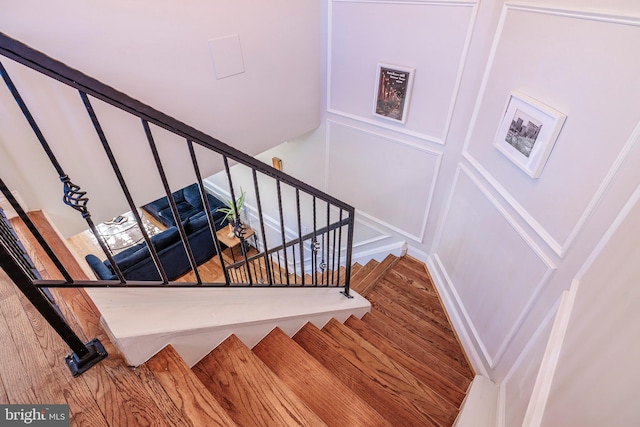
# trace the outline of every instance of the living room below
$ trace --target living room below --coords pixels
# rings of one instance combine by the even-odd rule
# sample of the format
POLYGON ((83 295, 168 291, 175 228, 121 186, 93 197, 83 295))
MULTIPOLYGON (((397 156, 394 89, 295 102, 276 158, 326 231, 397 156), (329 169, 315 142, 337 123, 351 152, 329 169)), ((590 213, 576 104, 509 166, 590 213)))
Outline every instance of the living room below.
MULTIPOLYGON (((161 279, 136 217, 131 210, 95 226, 100 238, 118 266, 126 280, 157 281, 161 279)), ((197 282, 186 252, 167 197, 163 197, 137 208, 136 212, 151 243, 153 244, 169 281, 197 282)), ((202 280, 208 282, 224 282, 224 276, 209 227, 209 219, 205 211, 197 184, 195 183, 172 193, 180 221, 181 227, 185 234, 202 280)), ((118 280, 117 275, 111 266, 98 240, 91 230, 88 229, 67 239, 69 244, 91 269, 98 280, 118 280)), ((219 210, 226 204, 210 194, 206 195, 216 229, 226 238, 228 221, 219 210)), ((223 244, 222 248, 230 253, 228 246, 223 244)), ((236 256, 233 252, 226 257, 236 256)))

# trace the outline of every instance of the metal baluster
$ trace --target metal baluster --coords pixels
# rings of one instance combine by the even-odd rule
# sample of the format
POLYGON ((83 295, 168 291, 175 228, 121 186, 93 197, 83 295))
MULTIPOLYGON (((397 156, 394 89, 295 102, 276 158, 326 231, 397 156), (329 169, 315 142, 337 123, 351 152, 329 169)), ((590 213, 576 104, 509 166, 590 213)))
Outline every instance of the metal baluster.
POLYGON ((319 249, 319 244, 317 241, 317 223, 316 202, 316 198, 317 197, 313 196, 313 204, 312 202, 313 208, 313 233, 311 253, 312 259, 312 282, 314 286, 318 286, 317 279, 317 253, 319 249))
POLYGON ((62 275, 65 281, 72 283, 74 282, 71 276, 58 258, 27 214, 20 205, 3 181, 0 178, 0 191, 5 197, 17 214, 27 227, 38 243, 44 250, 47 255, 52 261, 58 270, 62 275))
MULTIPOLYGON (((220 243, 218 238, 214 220, 208 198, 204 189, 203 181, 192 141, 187 138, 187 144, 196 176, 200 192, 202 202, 204 206, 213 240, 221 266, 224 266, 224 262, 220 243)), ((227 269, 223 268, 222 269, 225 279, 225 283, 229 284, 230 281, 227 269)))
POLYGON ((326 219, 327 231, 323 235, 323 271, 323 283, 327 286, 329 283, 329 273, 328 266, 329 262, 330 242, 329 228, 330 226, 330 204, 326 201, 326 219))
POLYGON ((300 257, 301 279, 301 285, 305 287, 305 280, 304 257, 304 245, 302 233, 301 211, 300 204, 300 194, 299 189, 296 188, 296 203, 297 217, 298 233, 299 245, 300 257))
MULTIPOLYGON (((280 226, 281 236, 283 248, 283 252, 285 268, 285 277, 287 286, 290 285, 288 264, 288 260, 286 246, 285 247, 286 241, 283 210, 282 204, 281 185, 279 180, 276 181, 277 187, 277 193, 279 213, 280 226)), ((280 266, 280 270, 282 270, 282 266, 280 266)))
POLYGON ((354 234, 355 211, 353 207, 348 210, 349 216, 349 220, 347 236, 347 252, 345 264, 346 269, 345 278, 345 284, 344 289, 342 293, 348 298, 354 298, 350 294, 351 265, 352 261, 352 253, 354 234))
POLYGON ((259 188, 257 177, 257 173, 255 169, 252 169, 252 172, 256 197, 257 208, 258 212, 262 241, 262 248, 264 252, 264 257, 265 267, 269 285, 273 285, 273 281, 271 275, 271 265, 267 254, 268 250, 265 227, 259 188))
MULTIPOLYGON (((0 62, 0 72, 4 81, 29 124, 50 161, 56 170, 60 179, 63 184, 63 199, 64 203, 81 213, 83 217, 93 232, 97 235, 95 225, 92 220, 87 205, 89 199, 86 197, 86 192, 80 191, 80 187, 72 183, 70 179, 66 174, 57 159, 36 122, 3 65, 0 62)), ((116 269, 116 273, 122 283, 126 282, 121 273, 116 269)), ((99 241, 103 250, 107 249, 105 244, 99 241)), ((73 280, 69 280, 64 278, 73 284, 73 280)), ((24 218, 28 218, 25 213, 24 218)), ((113 262, 112 258, 109 262, 113 262)))
MULTIPOLYGON (((338 254, 337 258, 338 262, 338 276, 336 284, 340 284, 340 270, 341 262, 340 264, 342 249, 342 244, 341 246, 342 238, 342 231, 343 227, 341 226, 338 230, 338 254)), ((339 218, 339 222, 342 223, 343 217, 343 210, 344 209, 340 208, 339 218)))
POLYGON ((240 218, 240 213, 237 209, 236 203, 236 199, 232 181, 230 168, 229 166, 228 159, 225 155, 223 159, 229 185, 232 205, 232 209, 235 215, 236 221, 234 228, 234 233, 236 237, 240 239, 240 248, 244 253, 245 263, 244 267, 246 271, 249 284, 253 284, 251 273, 247 264, 247 260, 246 251, 244 251, 244 244, 245 240, 241 225, 240 218))
MULTIPOLYGON (((120 168, 108 142, 90 101, 86 93, 79 91, 82 100, 86 110, 91 120, 95 130, 100 140, 106 155, 110 163, 133 215, 145 241, 149 250, 152 259, 161 276, 163 283, 167 282, 165 274, 156 251, 151 242, 150 238, 135 204, 120 168)), ((122 274, 118 266, 112 258, 111 253, 99 232, 93 234, 99 242, 111 264, 112 268, 120 278, 122 274)))
POLYGON ((175 220, 176 225, 193 272, 195 273, 197 284, 202 284, 198 269, 197 264, 192 251, 185 231, 181 221, 180 216, 167 179, 149 125, 147 121, 143 119, 141 119, 144 130, 161 180, 173 215, 175 220))
POLYGON ((331 265, 332 263, 331 274, 331 278, 332 284, 337 285, 337 282, 335 281, 336 269, 336 245, 337 233, 335 229, 332 231, 333 235, 332 254, 332 258, 331 265))
POLYGON ((29 276, 14 259, 4 245, 0 241, 0 264, 2 268, 12 281, 70 348, 72 353, 66 357, 65 361, 73 376, 80 375, 106 357, 107 353, 97 338, 85 344, 67 323, 65 319, 40 290, 35 285, 29 276))

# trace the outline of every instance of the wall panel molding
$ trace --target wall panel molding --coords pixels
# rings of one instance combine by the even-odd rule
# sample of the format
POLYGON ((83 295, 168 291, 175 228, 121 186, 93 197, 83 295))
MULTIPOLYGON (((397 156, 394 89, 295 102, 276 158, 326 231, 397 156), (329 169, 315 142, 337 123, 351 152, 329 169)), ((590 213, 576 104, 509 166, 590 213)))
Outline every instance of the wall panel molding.
POLYGON ((488 353, 473 324, 470 320, 468 315, 451 279, 447 273, 446 269, 437 253, 433 253, 427 260, 427 266, 436 287, 446 309, 447 313, 453 324, 454 328, 477 375, 481 375, 486 377, 490 377, 487 367, 488 363, 485 354, 488 353), (477 350, 480 346, 480 352, 477 350))
POLYGON ((629 154, 640 141, 640 121, 622 148, 606 174, 603 180, 590 199, 573 227, 564 239, 555 236, 522 205, 482 164, 469 150, 470 145, 487 90, 487 86, 490 79, 499 45, 502 40, 502 33, 509 14, 514 11, 573 19, 595 21, 615 25, 628 25, 640 27, 640 16, 627 14, 616 14, 605 11, 582 9, 571 9, 543 6, 525 2, 509 2, 504 5, 483 76, 479 93, 474 109, 462 151, 463 158, 471 165, 520 216, 533 230, 559 257, 563 258, 582 228, 610 187, 611 183, 629 154))
MULTIPOLYGON (((531 357, 538 356, 531 353, 536 350, 540 340, 546 337, 545 344, 548 339, 551 332, 551 328, 553 323, 556 318, 563 299, 564 293, 561 296, 547 313, 507 373, 501 383, 499 400, 498 423, 498 427, 506 427, 514 423, 509 424, 506 419, 507 401, 507 395, 511 380, 514 379, 519 369, 521 369, 525 363, 531 362, 531 357)), ((543 355, 539 355, 539 361, 541 364, 543 355)), ((523 399, 530 396, 521 396, 523 399)), ((534 384, 530 385, 533 389, 534 384)))
POLYGON ((357 215, 371 222, 409 238, 415 242, 422 243, 430 213, 434 196, 437 180, 441 166, 443 153, 441 151, 428 148, 421 144, 393 137, 375 130, 369 130, 361 127, 348 124, 339 121, 327 120, 326 135, 327 156, 325 178, 326 176, 325 188, 330 192, 330 188, 329 178, 330 174, 335 172, 330 170, 330 163, 333 151, 332 148, 336 141, 332 141, 332 129, 337 126, 381 140, 386 143, 410 149, 434 159, 435 165, 428 181, 423 184, 428 187, 426 199, 419 209, 414 209, 415 212, 424 212, 420 221, 419 229, 415 230, 409 230, 390 223, 361 209, 357 209, 357 215))
POLYGON ((579 19, 584 19, 609 23, 640 26, 640 15, 630 14, 621 14, 606 10, 567 8, 551 7, 529 2, 524 2, 512 1, 505 3, 505 7, 514 10, 519 10, 528 12, 544 14, 579 19))
MULTIPOLYGON (((561 364, 562 351, 567 333, 572 323, 580 323, 584 317, 584 313, 580 313, 582 307, 585 303, 584 297, 579 298, 581 294, 580 286, 589 286, 587 274, 588 275, 598 260, 610 246, 625 223, 634 214, 640 200, 640 185, 638 185, 596 246, 575 275, 569 290, 563 292, 562 300, 548 341, 526 413, 524 425, 541 426, 546 406, 551 394, 554 378, 558 368, 561 364), (574 307, 580 317, 572 322, 574 307)), ((564 362, 566 366, 566 356, 564 362)))
MULTIPOLYGON (((327 111, 332 114, 359 121, 374 126, 383 128, 409 136, 422 139, 426 141, 438 144, 445 144, 447 139, 460 86, 478 10, 478 1, 466 0, 451 0, 447 1, 427 0, 405 1, 379 0, 329 0, 328 23, 327 95, 327 111), (450 97, 446 119, 439 134, 430 134, 413 130, 406 125, 397 125, 376 120, 372 117, 367 117, 337 108, 333 108, 331 93, 332 83, 335 77, 332 72, 333 60, 333 32, 334 4, 341 4, 407 5, 431 7, 471 8, 471 13, 466 29, 465 42, 460 52, 455 81, 450 97)), ((373 84, 370 91, 373 103, 373 84)), ((384 62, 385 58, 378 58, 384 62)))
POLYGON ((496 211, 507 223, 512 229, 546 268, 545 272, 533 288, 516 320, 506 334, 495 351, 491 352, 478 331, 459 294, 438 252, 443 236, 446 224, 446 219, 439 227, 435 241, 434 258, 438 264, 440 269, 444 274, 449 292, 454 298, 459 311, 479 348, 486 365, 492 369, 496 367, 531 311, 539 295, 550 281, 557 268, 555 264, 507 211, 475 175, 462 162, 456 171, 451 192, 444 208, 444 219, 449 216, 458 184, 461 176, 467 177, 480 193, 492 206, 496 211))

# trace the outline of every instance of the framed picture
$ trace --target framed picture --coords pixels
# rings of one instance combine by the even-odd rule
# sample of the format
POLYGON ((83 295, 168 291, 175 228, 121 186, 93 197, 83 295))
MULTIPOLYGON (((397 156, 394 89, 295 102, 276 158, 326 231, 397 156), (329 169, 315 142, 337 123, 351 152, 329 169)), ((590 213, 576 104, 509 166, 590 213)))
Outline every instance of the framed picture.
POLYGON ((415 69, 401 66, 379 63, 377 69, 377 75, 375 89, 373 114, 380 117, 404 124, 407 118, 407 114, 415 69))
POLYGON ((512 91, 507 103, 503 120, 498 130, 494 144, 497 149, 533 178, 539 177, 558 137, 566 118, 564 114, 534 99, 516 91, 512 91))

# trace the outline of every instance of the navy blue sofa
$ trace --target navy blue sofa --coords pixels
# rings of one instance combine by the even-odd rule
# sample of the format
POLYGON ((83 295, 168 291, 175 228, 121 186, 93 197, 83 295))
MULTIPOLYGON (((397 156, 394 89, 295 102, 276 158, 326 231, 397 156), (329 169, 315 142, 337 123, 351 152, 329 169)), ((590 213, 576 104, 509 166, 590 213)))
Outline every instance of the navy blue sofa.
MULTIPOLYGON (((207 215, 202 208, 197 211, 184 204, 188 197, 184 195, 184 188, 181 192, 182 200, 181 222, 183 226, 197 265, 204 263, 217 253, 212 235, 209 228, 207 215), (193 214, 187 217, 188 212, 193 214), (183 212, 186 218, 182 218, 183 212)), ((174 280, 192 269, 179 234, 178 229, 175 225, 150 238, 152 243, 158 255, 169 280, 174 280)), ((157 281, 161 279, 145 242, 141 242, 113 256, 114 260, 127 281, 157 281)), ((102 261, 92 253, 84 257, 99 279, 104 280, 119 280, 107 259, 102 261)), ((224 204, 209 194, 209 200, 216 230, 225 226, 228 222, 224 219, 224 214, 216 212, 216 208, 224 204)), ((169 206, 165 196, 164 201, 160 200, 152 202, 156 207, 169 206)), ((193 207, 192 202, 186 202, 193 207)), ((167 219, 166 215, 160 217, 167 219)), ((161 208, 158 212, 164 212, 161 208)))

